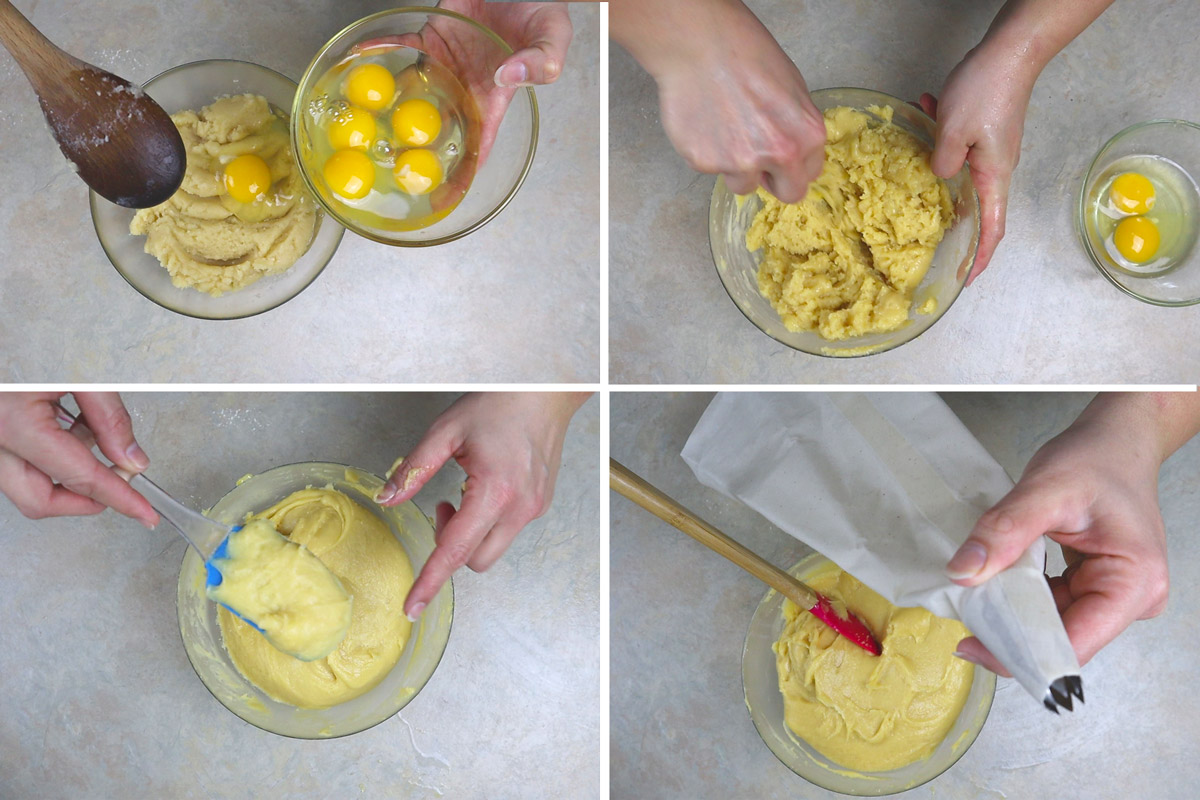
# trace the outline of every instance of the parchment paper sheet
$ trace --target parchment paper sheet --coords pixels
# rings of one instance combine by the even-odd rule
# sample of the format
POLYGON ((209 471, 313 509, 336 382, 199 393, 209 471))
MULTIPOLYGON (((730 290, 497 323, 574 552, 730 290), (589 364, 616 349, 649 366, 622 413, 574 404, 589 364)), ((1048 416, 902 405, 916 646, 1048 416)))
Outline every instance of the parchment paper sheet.
POLYGON ((966 589, 950 582, 943 569, 981 514, 1010 491, 1012 480, 935 394, 905 392, 875 393, 719 393, 694 429, 681 454, 700 482, 748 505, 785 531, 827 556, 881 595, 900 606, 923 606, 939 616, 961 619, 1033 697, 1042 703, 1054 679, 1079 673, 1079 666, 1043 574, 1044 540, 1038 539, 1018 562, 983 585, 966 589))

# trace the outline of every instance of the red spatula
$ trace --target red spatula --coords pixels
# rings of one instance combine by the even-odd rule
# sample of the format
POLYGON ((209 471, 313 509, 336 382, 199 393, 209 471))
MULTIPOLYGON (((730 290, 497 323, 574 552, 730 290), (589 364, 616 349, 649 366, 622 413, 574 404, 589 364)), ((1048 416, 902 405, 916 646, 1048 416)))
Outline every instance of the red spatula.
POLYGON ((615 460, 610 458, 610 487, 653 514, 741 567, 808 611, 855 644, 873 655, 880 655, 881 646, 863 622, 853 615, 843 618, 836 613, 829 600, 787 573, 771 564, 681 506, 615 460))

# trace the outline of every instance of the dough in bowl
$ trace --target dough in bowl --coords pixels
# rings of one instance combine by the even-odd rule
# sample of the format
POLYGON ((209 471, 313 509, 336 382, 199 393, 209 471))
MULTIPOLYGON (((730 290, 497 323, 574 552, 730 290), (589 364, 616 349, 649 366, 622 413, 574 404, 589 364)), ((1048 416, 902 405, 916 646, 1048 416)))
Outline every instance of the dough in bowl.
MULTIPOLYGON (((764 250, 757 277, 760 292, 769 300, 790 331, 816 331, 830 341, 896 330, 907 323, 914 294, 929 268, 938 245, 955 217, 949 189, 930 169, 930 150, 913 136, 891 122, 893 109, 885 106, 867 109, 881 121, 848 106, 824 111, 827 135, 824 169, 800 203, 784 204, 762 189, 757 190, 763 204, 749 228, 745 242, 750 250, 764 250)), ((933 313, 937 304, 932 299, 921 306, 918 313, 933 313)))

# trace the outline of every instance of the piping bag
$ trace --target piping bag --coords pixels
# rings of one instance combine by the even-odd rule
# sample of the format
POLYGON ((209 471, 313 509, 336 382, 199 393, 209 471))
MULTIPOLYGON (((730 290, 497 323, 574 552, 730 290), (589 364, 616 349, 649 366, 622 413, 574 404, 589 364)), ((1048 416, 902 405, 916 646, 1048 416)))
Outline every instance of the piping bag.
POLYGON ((943 569, 981 515, 1012 489, 1013 481, 938 396, 930 393, 722 393, 711 402, 687 441, 681 455, 700 482, 738 500, 828 558, 897 606, 923 606, 935 615, 962 620, 1028 693, 1057 714, 1059 705, 1072 709, 1072 696, 1083 699, 1079 665, 1043 573, 1045 542, 1040 537, 1013 565, 978 587, 963 587, 950 582, 943 569))

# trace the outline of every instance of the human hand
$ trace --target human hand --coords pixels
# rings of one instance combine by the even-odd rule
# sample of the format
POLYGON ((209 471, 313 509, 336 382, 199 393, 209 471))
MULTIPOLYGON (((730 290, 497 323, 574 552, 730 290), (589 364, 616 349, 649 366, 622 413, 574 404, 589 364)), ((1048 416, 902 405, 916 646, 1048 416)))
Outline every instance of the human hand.
POLYGON ((970 52, 950 74, 943 88, 940 100, 924 93, 919 100, 921 108, 937 121, 936 139, 931 164, 934 173, 945 180, 958 174, 964 162, 969 163, 972 179, 980 201, 980 237, 975 262, 967 281, 968 286, 986 268, 1005 232, 1005 220, 1010 181, 1019 160, 1025 115, 1037 74, 1024 65, 1011 63, 1009 54, 996 55, 984 44, 970 52))
POLYGON ((358 44, 358 50, 382 44, 401 44, 422 50, 452 70, 480 105, 481 125, 478 166, 485 163, 507 108, 519 87, 554 83, 561 73, 573 31, 566 4, 553 2, 517 3, 498 3, 481 0, 442 0, 437 7, 472 18, 495 32, 516 51, 501 60, 498 68, 493 68, 499 53, 496 45, 458 22, 445 17, 432 16, 419 33, 379 38, 358 44))
POLYGON ((808 184, 822 173, 826 132, 822 114, 813 103, 801 73, 762 24, 740 3, 696 7, 692 15, 705 20, 687 32, 671 35, 675 51, 665 47, 638 58, 657 81, 663 128, 672 144, 692 168, 700 172, 722 174, 731 192, 747 194, 760 185, 783 202, 798 202, 805 196, 808 184))
POLYGON ((394 471, 376 499, 383 506, 395 505, 410 500, 451 457, 468 473, 459 510, 443 501, 436 510, 436 545, 405 600, 405 614, 415 620, 454 571, 465 565, 478 572, 488 569, 502 554, 525 525, 545 513, 551 501, 568 423, 586 396, 557 393, 507 393, 486 392, 464 395, 434 421, 423 438, 394 471))
POLYGON ((134 439, 130 417, 117 393, 73 393, 82 414, 69 431, 59 426, 55 405, 65 392, 0 393, 0 489, 27 518, 35 519, 47 517, 97 514, 109 507, 152 528, 159 520, 149 503, 112 469, 103 464, 90 450, 95 442, 114 465, 131 473, 142 472, 148 465, 148 459, 134 439))
MULTIPOLYGON (((1062 546, 1068 565, 1062 576, 1048 578, 1063 624, 1082 665, 1136 620, 1154 617, 1165 609, 1168 593, 1165 530, 1157 499, 1158 468, 1165 457, 1154 435, 1136 415, 1111 414, 1094 403, 1077 422, 1037 451, 1012 491, 984 515, 947 567, 947 573, 958 585, 978 585, 1012 564, 1043 533, 1062 546)), ((1006 677, 1008 673, 975 637, 964 639, 957 648, 962 656, 1006 677)))

